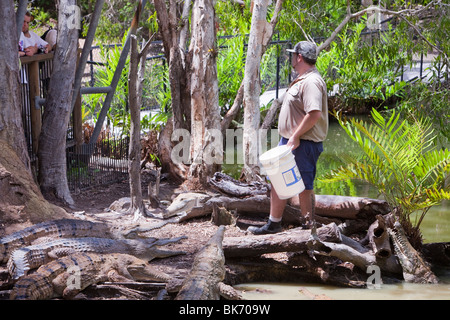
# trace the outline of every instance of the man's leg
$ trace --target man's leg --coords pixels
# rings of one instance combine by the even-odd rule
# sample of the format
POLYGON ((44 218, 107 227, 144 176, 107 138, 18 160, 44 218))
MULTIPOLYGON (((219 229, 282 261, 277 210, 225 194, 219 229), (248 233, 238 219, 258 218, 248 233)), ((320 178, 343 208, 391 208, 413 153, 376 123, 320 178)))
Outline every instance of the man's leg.
POLYGON ((303 192, 299 194, 300 209, 303 217, 306 219, 306 225, 310 226, 315 220, 314 213, 315 215, 315 195, 314 190, 304 190, 303 192))
POLYGON ((272 185, 271 191, 270 204, 270 214, 268 222, 263 226, 258 228, 253 226, 249 227, 247 230, 254 234, 263 234, 276 233, 282 231, 281 224, 282 216, 288 200, 280 199, 272 185))

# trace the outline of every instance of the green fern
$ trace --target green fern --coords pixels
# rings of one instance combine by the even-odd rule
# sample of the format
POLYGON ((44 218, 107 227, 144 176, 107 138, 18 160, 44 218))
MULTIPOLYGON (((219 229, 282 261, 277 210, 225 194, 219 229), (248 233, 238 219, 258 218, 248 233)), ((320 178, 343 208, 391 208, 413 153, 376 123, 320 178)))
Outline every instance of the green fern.
POLYGON ((345 131, 360 147, 364 154, 360 159, 348 158, 344 160, 347 164, 324 175, 320 180, 324 182, 334 182, 349 179, 360 179, 373 184, 385 198, 392 208, 399 208, 404 221, 410 222, 411 213, 418 211, 422 213, 420 218, 415 226, 418 230, 421 221, 430 207, 438 204, 443 200, 450 199, 450 186, 448 182, 450 170, 450 153, 449 149, 435 150, 433 142, 435 136, 430 121, 422 119, 414 119, 411 123, 406 120, 400 121, 400 115, 393 112, 387 120, 378 112, 374 109, 371 114, 374 122, 370 123, 355 119, 346 120, 336 111, 335 116, 345 131))

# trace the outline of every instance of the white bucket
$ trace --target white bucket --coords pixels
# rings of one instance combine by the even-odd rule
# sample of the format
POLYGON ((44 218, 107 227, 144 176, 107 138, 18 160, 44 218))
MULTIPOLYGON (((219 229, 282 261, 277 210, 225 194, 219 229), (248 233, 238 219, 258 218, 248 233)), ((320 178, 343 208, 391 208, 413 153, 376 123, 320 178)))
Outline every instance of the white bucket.
POLYGON ((294 156, 290 148, 285 145, 281 145, 269 150, 261 155, 259 159, 269 178, 277 194, 280 199, 288 199, 293 197, 305 190, 305 187, 301 177, 300 173, 296 164, 294 156))

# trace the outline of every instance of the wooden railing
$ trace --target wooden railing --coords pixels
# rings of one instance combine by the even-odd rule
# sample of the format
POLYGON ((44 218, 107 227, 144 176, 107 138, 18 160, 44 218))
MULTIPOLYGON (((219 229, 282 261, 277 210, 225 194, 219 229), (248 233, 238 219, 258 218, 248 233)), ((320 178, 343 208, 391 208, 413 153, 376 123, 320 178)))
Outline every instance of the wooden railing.
POLYGON ((22 91, 22 108, 23 122, 28 145, 31 159, 32 157, 37 154, 39 137, 41 131, 42 121, 42 112, 39 104, 39 100, 46 97, 48 82, 51 74, 53 53, 49 53, 45 54, 38 54, 31 56, 26 56, 19 58, 22 65, 21 75, 22 91))
MULTIPOLYGON (((20 61, 22 66, 21 74, 22 110, 24 130, 27 141, 29 154, 32 161, 35 159, 38 151, 38 145, 42 124, 42 107, 47 97, 48 86, 52 71, 54 53, 52 52, 45 54, 38 54, 31 56, 20 57, 20 61)), ((67 138, 67 147, 83 144, 81 116, 81 99, 79 97, 74 108, 71 120, 69 124, 67 138)))

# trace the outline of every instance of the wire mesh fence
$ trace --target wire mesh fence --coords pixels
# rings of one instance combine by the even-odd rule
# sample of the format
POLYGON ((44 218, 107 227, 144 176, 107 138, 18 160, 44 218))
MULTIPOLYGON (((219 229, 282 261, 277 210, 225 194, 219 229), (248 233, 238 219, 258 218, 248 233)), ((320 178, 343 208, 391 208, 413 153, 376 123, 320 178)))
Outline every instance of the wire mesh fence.
POLYGON ((122 181, 128 178, 128 154, 129 138, 117 138, 110 136, 99 141, 93 144, 85 144, 81 146, 73 146, 66 149, 67 167, 67 173, 69 188, 72 191, 77 191, 85 189, 117 182, 122 181))

